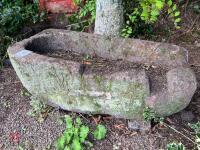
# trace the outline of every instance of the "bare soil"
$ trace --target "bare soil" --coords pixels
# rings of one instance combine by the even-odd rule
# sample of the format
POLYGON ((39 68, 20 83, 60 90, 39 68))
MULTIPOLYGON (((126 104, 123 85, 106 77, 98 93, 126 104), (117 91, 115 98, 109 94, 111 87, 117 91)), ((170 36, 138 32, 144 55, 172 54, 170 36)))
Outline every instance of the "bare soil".
MULTIPOLYGON (((94 118, 100 118, 100 122, 106 125, 108 132, 105 140, 101 141, 92 141, 95 143, 94 150, 124 149, 150 149, 155 150, 165 146, 166 143, 160 143, 161 139, 159 139, 159 133, 155 133, 141 134, 134 131, 128 130, 126 120, 113 118, 109 116, 92 116, 59 110, 53 109, 48 115, 42 123, 38 122, 36 118, 31 117, 27 115, 27 113, 31 107, 30 106, 29 101, 30 101, 29 97, 22 96, 21 92, 24 88, 14 72, 13 68, 9 67, 3 69, 0 73, 0 96, 1 94, 0 101, 1 108, 0 111, 0 148, 3 150, 16 150, 18 147, 20 145, 28 150, 42 150, 50 146, 50 149, 55 149, 53 144, 58 136, 64 131, 65 125, 60 123, 60 119, 66 114, 73 116, 80 116, 85 124, 87 124, 94 128, 95 124, 94 118), (14 141, 10 139, 10 135, 17 132, 20 136, 19 139, 19 143, 14 141)), ((167 139, 164 141, 167 142, 167 139)))

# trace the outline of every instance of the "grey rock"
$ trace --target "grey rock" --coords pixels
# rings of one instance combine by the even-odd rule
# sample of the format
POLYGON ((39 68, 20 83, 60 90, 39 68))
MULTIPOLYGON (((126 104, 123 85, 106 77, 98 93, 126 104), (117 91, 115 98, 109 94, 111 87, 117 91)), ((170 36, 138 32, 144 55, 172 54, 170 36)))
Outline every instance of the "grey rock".
POLYGON ((8 48, 9 57, 14 68, 21 81, 31 94, 36 96, 43 101, 45 101, 67 110, 88 113, 109 114, 118 117, 130 119, 142 119, 142 114, 145 107, 149 106, 162 116, 170 115, 183 109, 189 104, 197 86, 196 78, 193 72, 189 67, 187 60, 187 51, 183 48, 178 46, 165 43, 161 43, 134 39, 123 39, 115 37, 108 37, 80 32, 76 32, 63 30, 50 29, 42 32, 34 36, 17 43, 8 48), (106 59, 115 60, 120 59, 134 63, 151 66, 151 64, 164 69, 168 72, 158 78, 162 80, 166 80, 166 85, 156 86, 157 90, 152 90, 152 84, 159 85, 151 82, 159 82, 154 80, 149 83, 149 77, 145 70, 140 67, 123 71, 111 72, 108 74, 99 75, 94 72, 87 74, 79 75, 79 69, 81 64, 78 62, 55 58, 35 53, 36 50, 44 53, 47 51, 57 51, 59 50, 70 50, 82 54, 95 54, 106 59))
POLYGON ((3 65, 6 66, 12 66, 12 65, 9 59, 5 59, 3 62, 3 65))
POLYGON ((141 133, 145 133, 149 131, 150 131, 151 127, 151 124, 152 123, 141 120, 129 120, 128 123, 128 128, 135 131, 140 131, 141 133))
POLYGON ((147 99, 146 103, 149 107, 153 108, 153 110, 162 116, 167 116, 180 111, 186 107, 187 107, 191 100, 195 92, 197 87, 197 83, 195 75, 191 69, 187 68, 179 67, 180 68, 175 68, 168 71, 166 75, 167 81, 167 88, 157 93, 152 93, 150 97, 148 98, 147 99))

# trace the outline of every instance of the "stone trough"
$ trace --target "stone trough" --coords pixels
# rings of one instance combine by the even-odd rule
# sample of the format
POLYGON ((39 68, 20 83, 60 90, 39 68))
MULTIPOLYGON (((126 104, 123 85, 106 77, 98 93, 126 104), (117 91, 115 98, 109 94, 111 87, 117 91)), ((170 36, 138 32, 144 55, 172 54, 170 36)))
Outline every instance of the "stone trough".
POLYGON ((40 100, 48 103, 54 106, 58 106, 63 109, 78 112, 97 114, 109 114, 118 117, 130 119, 141 119, 143 111, 146 106, 150 107, 160 115, 165 116, 175 113, 183 109, 189 104, 197 86, 196 78, 193 72, 189 67, 187 60, 187 50, 181 47, 175 45, 134 39, 126 39, 114 37, 109 37, 87 33, 53 29, 49 29, 42 32, 20 42, 15 43, 8 48, 8 53, 13 66, 17 74, 24 86, 31 94, 40 100))

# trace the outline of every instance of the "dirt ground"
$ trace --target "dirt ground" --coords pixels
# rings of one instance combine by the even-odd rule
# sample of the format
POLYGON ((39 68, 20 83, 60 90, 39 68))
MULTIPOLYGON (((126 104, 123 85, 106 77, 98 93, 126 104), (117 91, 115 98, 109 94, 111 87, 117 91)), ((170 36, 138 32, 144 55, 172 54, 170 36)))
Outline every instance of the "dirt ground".
MULTIPOLYGON (((94 118, 100 117, 101 123, 105 125, 108 130, 105 140, 101 141, 94 141, 94 150, 154 150, 165 149, 167 144, 174 141, 183 143, 186 147, 189 150, 195 149, 195 145, 190 140, 183 136, 184 135, 192 139, 195 139, 192 131, 188 126, 188 122, 195 122, 200 119, 200 85, 198 84, 198 88, 189 106, 182 111, 169 117, 165 118, 165 122, 171 126, 169 127, 158 125, 160 124, 155 125, 148 133, 141 133, 127 129, 127 120, 113 118, 108 116, 92 116, 59 110, 55 108, 50 112, 43 122, 38 122, 36 118, 28 116, 27 113, 31 108, 30 103, 30 98, 21 94, 24 89, 22 85, 11 66, 5 66, 0 72, 0 150, 18 150, 20 146, 27 150, 44 150, 55 149, 54 144, 57 137, 63 132, 65 125, 60 122, 61 118, 66 114, 76 117, 76 116, 80 116, 85 123, 94 128, 95 123, 94 118), (183 116, 184 112, 189 112, 195 115, 193 116, 187 114, 183 116), (16 135, 17 142, 12 139, 12 135, 16 135), (169 128, 171 127, 175 129, 181 133, 178 133, 169 128)), ((157 35, 154 40, 159 41, 164 41, 176 44, 185 47, 189 52, 189 62, 196 75, 199 84, 200 82, 200 22, 196 16, 191 21, 190 16, 187 16, 187 21, 185 21, 185 29, 177 32, 171 32, 169 36, 158 31, 157 35)))
MULTIPOLYGON (((10 134, 15 133, 19 133, 19 144, 23 147, 27 147, 24 149, 42 150, 52 145, 50 149, 54 149, 53 144, 56 138, 64 131, 65 125, 60 123, 59 119, 66 114, 69 114, 73 116, 80 116, 86 124, 90 126, 94 126, 94 121, 91 116, 58 110, 55 109, 49 113, 47 118, 41 124, 34 118, 27 115, 27 113, 30 109, 29 98, 25 96, 22 96, 21 91, 24 90, 22 85, 16 75, 14 71, 11 67, 5 67, 0 73, 0 103, 1 107, 0 112, 0 148, 3 150, 15 150, 18 148, 18 144, 10 140, 10 134)), ((167 137, 161 136, 158 132, 145 134, 141 134, 134 131, 129 131, 126 126, 126 120, 120 119, 111 118, 107 116, 102 117, 102 123, 105 124, 108 130, 108 133, 105 140, 98 142, 94 141, 95 145, 93 149, 96 150, 122 149, 125 150, 133 149, 138 150, 143 149, 154 150, 165 146, 167 142, 167 137)))

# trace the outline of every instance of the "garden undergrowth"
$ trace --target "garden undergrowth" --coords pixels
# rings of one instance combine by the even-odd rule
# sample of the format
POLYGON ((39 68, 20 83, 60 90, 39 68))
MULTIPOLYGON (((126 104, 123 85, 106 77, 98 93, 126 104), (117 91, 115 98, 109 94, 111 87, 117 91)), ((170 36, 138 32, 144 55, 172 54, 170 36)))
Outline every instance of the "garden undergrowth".
POLYGON ((26 25, 30 24, 34 24, 38 22, 43 22, 41 21, 45 20, 45 13, 43 12, 39 13, 38 2, 39 1, 35 0, 32 2, 25 2, 22 0, 17 0, 13 1, 7 0, 2 0, 0 3, 0 69, 3 65, 3 61, 8 57, 6 51, 8 47, 12 42, 13 41, 17 41, 18 39, 22 39, 17 35, 20 30, 26 25))
MULTIPOLYGON (((174 27, 177 29, 181 28, 180 27, 181 18, 181 14, 178 9, 178 5, 171 0, 133 0, 135 1, 129 0, 128 0, 123 1, 124 14, 125 22, 124 26, 121 31, 121 36, 124 37, 137 37, 141 35, 145 35, 148 37, 154 35, 154 30, 153 26, 158 22, 160 16, 164 15, 166 17, 172 22, 174 27)), ((74 0, 75 4, 79 6, 80 9, 73 15, 69 18, 70 22, 71 22, 72 26, 70 25, 71 29, 81 31, 83 31, 94 24, 96 12, 96 0, 87 0, 85 3, 81 0, 74 0)))
POLYGON ((88 139, 89 134, 91 134, 95 140, 103 140, 106 136, 106 134, 107 130, 104 125, 99 124, 96 126, 94 131, 91 131, 89 127, 89 126, 83 124, 80 118, 81 117, 77 117, 73 120, 70 116, 66 115, 65 118, 66 129, 65 129, 63 133, 57 140, 55 144, 57 150, 80 150, 89 149, 93 147, 93 143, 88 139))

